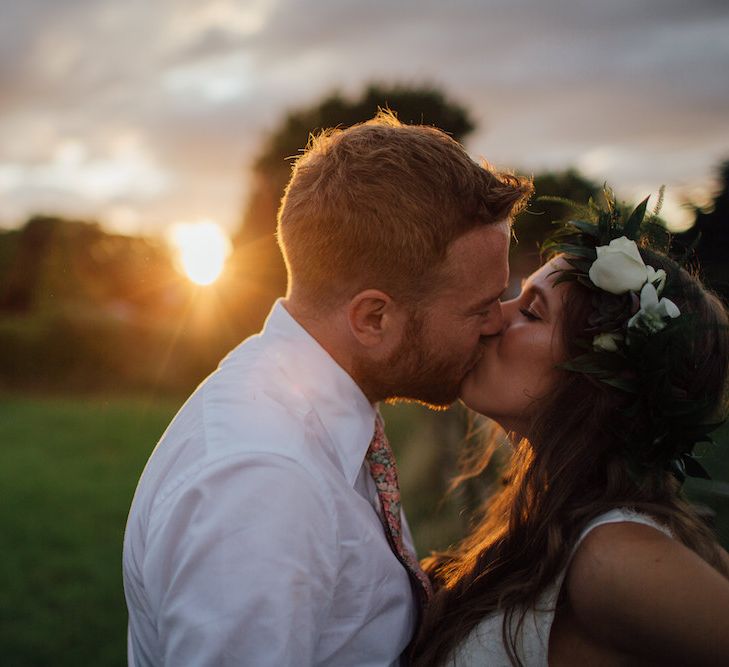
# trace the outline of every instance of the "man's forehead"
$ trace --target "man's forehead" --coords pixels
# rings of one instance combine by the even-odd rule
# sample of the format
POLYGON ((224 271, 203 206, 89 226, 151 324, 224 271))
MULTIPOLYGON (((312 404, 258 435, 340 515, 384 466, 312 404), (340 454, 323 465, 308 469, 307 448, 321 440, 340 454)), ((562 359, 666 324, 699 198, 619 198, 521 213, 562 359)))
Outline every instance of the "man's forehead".
POLYGON ((485 225, 469 231, 452 241, 448 248, 446 255, 446 263, 452 260, 459 263, 466 259, 470 258, 474 261, 499 255, 505 252, 508 248, 511 236, 510 229, 506 220, 502 222, 485 225))
POLYGON ((447 259, 441 267, 441 289, 454 293, 467 292, 471 299, 496 299, 501 295, 509 281, 508 248, 509 234, 503 235, 497 231, 496 233, 482 234, 478 237, 470 239, 463 238, 462 242, 447 259))

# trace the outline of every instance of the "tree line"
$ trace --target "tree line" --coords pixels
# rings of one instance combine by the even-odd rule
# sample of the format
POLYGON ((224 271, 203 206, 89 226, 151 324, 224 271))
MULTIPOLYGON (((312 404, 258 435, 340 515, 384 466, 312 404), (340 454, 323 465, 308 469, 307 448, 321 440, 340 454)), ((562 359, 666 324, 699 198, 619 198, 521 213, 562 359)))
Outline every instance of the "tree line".
MULTIPOLYGON (((371 85, 356 99, 333 94, 312 107, 291 111, 267 138, 251 167, 251 189, 225 275, 213 288, 195 289, 176 271, 170 250, 161 240, 112 234, 95 222, 69 220, 54 216, 34 216, 20 229, 0 232, 0 389, 124 390, 149 389, 185 393, 210 372, 223 354, 243 338, 259 329, 273 300, 285 291, 285 269, 274 239, 276 212, 295 156, 305 147, 311 134, 329 127, 346 127, 371 118, 379 107, 392 109, 403 122, 436 125, 463 143, 476 126, 468 110, 436 88, 371 85)), ((729 295, 729 227, 729 160, 718 166, 718 186, 711 204, 705 208, 694 207, 694 226, 676 237, 678 246, 689 247, 696 238, 695 262, 708 282, 727 299, 729 295)), ((517 241, 512 248, 512 273, 517 280, 539 264, 539 244, 551 229, 551 223, 570 214, 565 205, 534 200, 515 222, 517 241)), ((554 195, 582 202, 600 196, 602 186, 571 170, 533 175, 537 195, 554 195)))

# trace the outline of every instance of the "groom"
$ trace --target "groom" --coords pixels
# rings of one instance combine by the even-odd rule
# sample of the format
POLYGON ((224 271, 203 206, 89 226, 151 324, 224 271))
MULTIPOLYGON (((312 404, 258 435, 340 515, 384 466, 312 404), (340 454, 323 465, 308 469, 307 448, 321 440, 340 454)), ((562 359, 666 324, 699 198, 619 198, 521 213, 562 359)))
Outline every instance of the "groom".
POLYGON ((289 273, 288 296, 274 305, 262 332, 238 346, 188 400, 162 437, 140 479, 128 519, 123 554, 124 583, 129 613, 129 663, 136 665, 275 665, 396 665, 416 627, 419 609, 429 594, 400 505, 395 468, 377 410, 377 401, 400 397, 444 407, 456 399, 462 379, 479 359, 481 338, 498 333, 502 325, 499 298, 506 285, 511 216, 530 193, 530 183, 477 166, 457 143, 435 128, 401 125, 392 115, 382 114, 368 123, 320 135, 297 162, 279 212, 278 235, 289 273))

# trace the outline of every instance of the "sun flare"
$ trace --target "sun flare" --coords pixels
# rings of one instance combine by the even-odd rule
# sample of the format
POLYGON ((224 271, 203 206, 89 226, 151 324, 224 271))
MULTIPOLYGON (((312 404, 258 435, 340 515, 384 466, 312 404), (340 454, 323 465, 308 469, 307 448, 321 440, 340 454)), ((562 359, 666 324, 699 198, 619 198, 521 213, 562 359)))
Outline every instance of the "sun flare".
POLYGON ((223 270, 226 260, 232 249, 232 245, 225 231, 216 223, 209 221, 202 221, 194 223, 178 223, 172 226, 169 233, 171 242, 177 253, 177 258, 181 269, 190 280, 199 285, 209 285, 219 278, 223 270))

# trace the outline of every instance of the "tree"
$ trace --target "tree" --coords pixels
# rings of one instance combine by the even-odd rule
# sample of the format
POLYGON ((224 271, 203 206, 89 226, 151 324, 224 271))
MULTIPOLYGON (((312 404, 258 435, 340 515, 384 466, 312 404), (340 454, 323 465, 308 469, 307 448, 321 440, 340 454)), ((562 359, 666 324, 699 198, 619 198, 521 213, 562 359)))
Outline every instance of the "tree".
POLYGON ((696 242, 695 254, 706 282, 729 302, 729 268, 726 261, 729 256, 729 158, 718 166, 718 186, 711 204, 704 209, 695 206, 695 221, 693 226, 684 233, 676 235, 677 244, 686 246, 696 242))
POLYGON ((21 229, 14 232, 2 245, 12 241, 11 251, 2 263, 2 280, 0 284, 0 311, 22 314, 61 308, 107 309, 116 305, 127 307, 140 312, 159 312, 163 301, 160 291, 166 288, 174 274, 170 258, 164 247, 147 239, 106 233, 98 223, 72 220, 51 216, 34 216, 21 229))
POLYGON ((0 288, 0 311, 18 312, 23 313, 32 310, 41 279, 41 270, 46 253, 52 242, 55 230, 55 219, 37 216, 28 221, 22 230, 10 232, 3 235, 4 260, 0 288))

